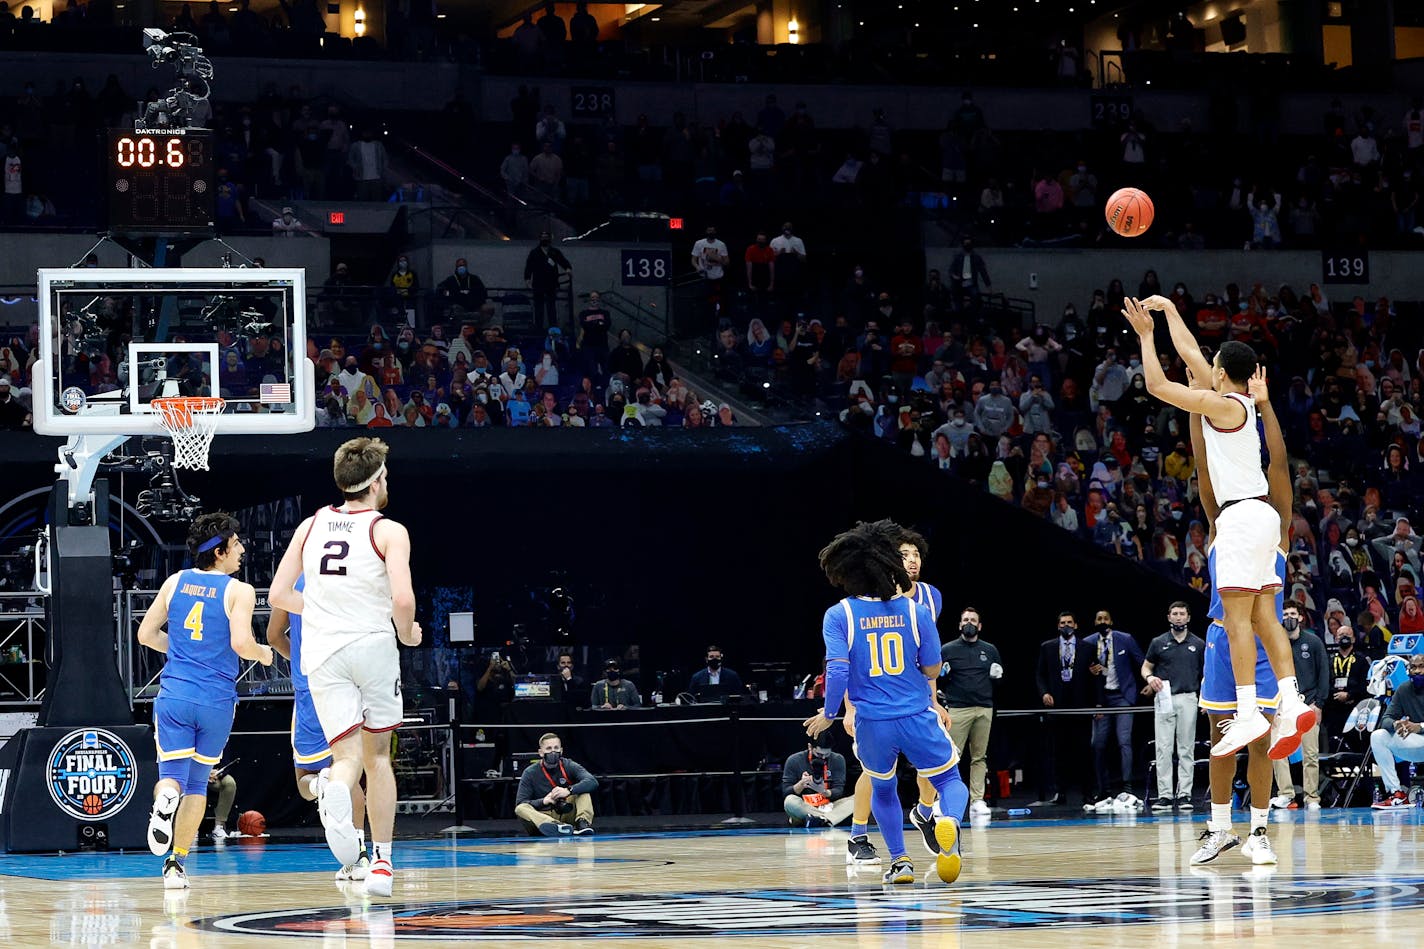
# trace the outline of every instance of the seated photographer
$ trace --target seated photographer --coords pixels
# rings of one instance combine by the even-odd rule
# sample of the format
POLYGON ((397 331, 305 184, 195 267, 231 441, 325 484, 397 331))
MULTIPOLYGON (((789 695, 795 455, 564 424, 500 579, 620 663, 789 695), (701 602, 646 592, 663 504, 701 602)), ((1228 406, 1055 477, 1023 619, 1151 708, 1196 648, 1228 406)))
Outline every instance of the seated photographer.
POLYGON ((632 682, 622 678, 619 661, 611 658, 606 664, 604 677, 593 684, 591 691, 591 707, 595 709, 618 710, 641 707, 641 700, 639 692, 632 682))
POLYGON ((591 794, 598 786, 597 780, 585 769, 573 761, 563 757, 561 741, 555 733, 546 733, 539 739, 540 760, 528 766, 521 776, 516 798, 515 815, 530 834, 541 834, 545 836, 592 835, 593 806, 591 794))
POLYGON ((224 773, 224 769, 215 768, 209 772, 207 788, 208 795, 216 795, 213 809, 214 825, 211 836, 215 840, 220 840, 229 836, 226 826, 232 811, 236 795, 236 782, 231 774, 224 773))
POLYGON ((854 803, 853 797, 845 796, 846 782, 846 764, 843 756, 831 750, 831 735, 824 732, 808 743, 806 749, 795 752, 786 760, 783 770, 784 809, 792 826, 824 827, 839 824, 851 817, 854 803))

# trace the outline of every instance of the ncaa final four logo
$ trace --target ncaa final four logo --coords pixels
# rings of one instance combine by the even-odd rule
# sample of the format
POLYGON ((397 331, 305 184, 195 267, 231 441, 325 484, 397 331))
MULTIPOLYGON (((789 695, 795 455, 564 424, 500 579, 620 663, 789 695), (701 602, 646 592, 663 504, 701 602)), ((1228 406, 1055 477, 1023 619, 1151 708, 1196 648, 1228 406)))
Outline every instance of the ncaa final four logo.
POLYGON ((79 820, 96 821, 112 817, 127 805, 135 793, 137 773, 134 756, 128 746, 114 734, 101 729, 79 729, 68 734, 56 744, 48 759, 48 784, 50 795, 59 808, 79 820))

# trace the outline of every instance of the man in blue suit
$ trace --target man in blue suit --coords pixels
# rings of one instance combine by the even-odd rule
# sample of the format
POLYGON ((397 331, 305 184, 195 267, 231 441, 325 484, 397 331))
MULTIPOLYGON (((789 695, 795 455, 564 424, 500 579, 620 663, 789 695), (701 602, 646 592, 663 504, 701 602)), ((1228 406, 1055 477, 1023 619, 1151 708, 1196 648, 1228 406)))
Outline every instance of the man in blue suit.
MULTIPOLYGON (((1098 610, 1095 619, 1095 632, 1084 639, 1082 647, 1093 659, 1088 671, 1095 678, 1096 704, 1098 708, 1129 708, 1135 705, 1140 689, 1137 677, 1144 658, 1143 651, 1130 634, 1112 629, 1112 615, 1106 610, 1098 610)), ((1108 732, 1115 731, 1121 762, 1121 790, 1129 792, 1132 779, 1133 756, 1131 742, 1132 716, 1129 712, 1110 715, 1100 714, 1094 716, 1091 742, 1093 750, 1100 797, 1111 798, 1107 758, 1108 732)))
POLYGON ((722 650, 716 644, 707 646, 706 655, 706 666, 692 675, 688 691, 701 701, 714 700, 733 694, 741 694, 744 690, 742 682, 738 674, 733 670, 724 666, 722 650))

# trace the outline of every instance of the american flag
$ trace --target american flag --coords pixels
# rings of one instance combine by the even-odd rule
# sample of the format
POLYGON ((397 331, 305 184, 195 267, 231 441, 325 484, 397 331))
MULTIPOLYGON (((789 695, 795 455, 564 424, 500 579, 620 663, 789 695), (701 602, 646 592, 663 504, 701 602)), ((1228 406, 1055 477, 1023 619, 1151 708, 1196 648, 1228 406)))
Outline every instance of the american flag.
POLYGON ((259 402, 266 403, 287 404, 291 403, 291 385, 286 383, 261 383, 259 389, 259 402))

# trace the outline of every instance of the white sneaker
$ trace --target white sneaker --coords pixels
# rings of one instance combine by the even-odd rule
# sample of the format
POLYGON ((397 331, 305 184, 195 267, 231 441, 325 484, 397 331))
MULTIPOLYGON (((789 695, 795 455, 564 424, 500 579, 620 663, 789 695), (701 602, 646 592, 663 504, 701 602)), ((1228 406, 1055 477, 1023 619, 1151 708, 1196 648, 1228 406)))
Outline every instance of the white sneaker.
POLYGON ((239 836, 236 834, 230 834, 222 824, 215 824, 211 836, 214 841, 224 840, 231 836, 239 836))
POLYGON ((1306 804, 1306 810, 1312 812, 1317 812, 1321 810, 1321 804, 1317 801, 1311 801, 1306 804))
POLYGON ((969 815, 972 817, 988 817, 992 815, 992 810, 983 799, 972 802, 969 808, 969 815))
POLYGON ((187 890, 190 886, 185 870, 175 859, 170 858, 164 863, 163 880, 165 890, 187 890))
POLYGON ((384 859, 377 859, 370 867, 365 880, 365 891, 367 895, 386 897, 391 896, 393 887, 393 871, 390 862, 384 859))
POLYGON ((354 864, 360 855, 360 843, 358 834, 352 822, 352 803, 349 789, 343 783, 327 781, 321 789, 321 795, 318 800, 318 812, 325 830, 327 842, 334 856, 343 867, 354 864))
POLYGON ((1255 830, 1250 834, 1242 848, 1243 855, 1248 857, 1254 865, 1261 866, 1273 865, 1277 864, 1277 858, 1269 841, 1266 828, 1262 827, 1255 830))
POLYGON ((1212 831, 1208 829, 1200 834, 1201 845, 1190 859, 1191 864, 1196 865, 1204 864, 1214 860, 1222 853, 1240 844, 1240 840, 1237 835, 1229 831, 1212 831))
POLYGON ((170 788, 163 788, 155 798, 148 823, 147 838, 151 852, 156 856, 164 856, 173 844, 173 820, 182 795, 170 788))
POLYGON ((367 878, 370 867, 370 860, 366 853, 362 852, 354 863, 342 867, 335 875, 335 881, 340 882, 362 881, 367 878))
POLYGON ((1287 704, 1282 705, 1275 716, 1272 731, 1272 739, 1268 755, 1273 760, 1286 760, 1300 747, 1302 735, 1310 731, 1316 725, 1317 715, 1313 708, 1297 695, 1287 704))
POLYGON ((1224 757, 1234 754, 1254 741, 1269 733, 1273 727, 1271 723, 1260 711, 1258 707, 1243 716, 1239 713, 1234 717, 1224 721, 1221 726, 1222 737, 1211 749, 1211 757, 1224 757))
POLYGON ((1269 804, 1271 808, 1280 809, 1288 809, 1294 801, 1294 795, 1284 793, 1271 798, 1269 804))

